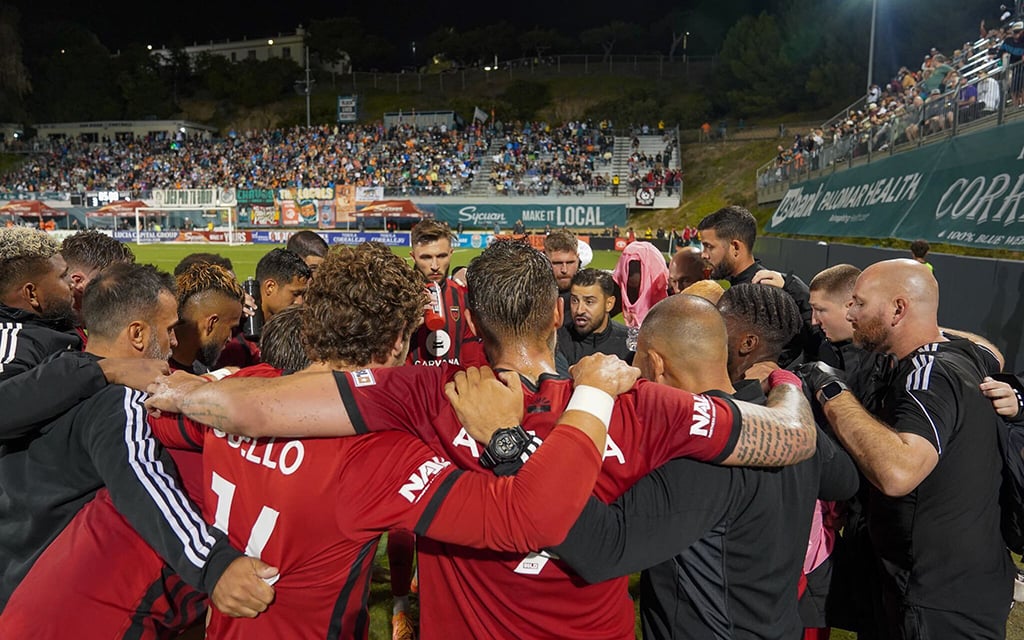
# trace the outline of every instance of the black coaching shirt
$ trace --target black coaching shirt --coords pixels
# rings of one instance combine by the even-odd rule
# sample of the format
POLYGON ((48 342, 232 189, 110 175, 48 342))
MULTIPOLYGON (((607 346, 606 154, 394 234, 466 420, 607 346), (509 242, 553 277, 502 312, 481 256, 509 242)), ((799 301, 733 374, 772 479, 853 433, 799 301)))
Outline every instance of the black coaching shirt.
POLYGON ((1014 569, 1000 533, 1000 508, 998 503, 1002 463, 997 440, 998 415, 978 387, 983 377, 999 370, 993 355, 966 340, 957 339, 927 344, 899 361, 894 379, 878 405, 870 410, 898 432, 915 434, 928 440, 940 455, 936 466, 914 491, 901 498, 889 498, 871 486, 866 509, 869 535, 883 566, 886 589, 909 605, 961 612, 988 613, 1005 617, 1010 603, 1014 569))
MULTIPOLYGON (((756 639, 799 639, 803 627, 797 608, 798 582, 802 569, 816 499, 839 500, 849 498, 859 485, 853 460, 827 435, 819 429, 816 454, 808 460, 776 470, 718 466, 677 458, 650 472, 610 506, 592 497, 564 542, 553 550, 584 579, 592 583, 644 569, 640 584, 641 618, 644 638, 756 639)), ((766 402, 758 382, 738 387, 734 398, 760 404, 766 402)))

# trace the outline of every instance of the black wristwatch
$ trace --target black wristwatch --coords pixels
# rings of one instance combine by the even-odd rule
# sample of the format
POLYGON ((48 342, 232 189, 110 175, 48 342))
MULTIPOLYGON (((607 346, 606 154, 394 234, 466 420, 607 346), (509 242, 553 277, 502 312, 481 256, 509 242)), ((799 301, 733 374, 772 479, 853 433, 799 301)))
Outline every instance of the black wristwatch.
POLYGON ((499 429, 492 436, 487 446, 482 453, 479 459, 481 466, 490 469, 500 464, 514 461, 520 458, 531 442, 531 438, 519 424, 514 427, 499 429))
POLYGON ((838 380, 833 380, 822 387, 819 391, 819 402, 823 404, 833 399, 848 389, 847 385, 843 382, 838 380))

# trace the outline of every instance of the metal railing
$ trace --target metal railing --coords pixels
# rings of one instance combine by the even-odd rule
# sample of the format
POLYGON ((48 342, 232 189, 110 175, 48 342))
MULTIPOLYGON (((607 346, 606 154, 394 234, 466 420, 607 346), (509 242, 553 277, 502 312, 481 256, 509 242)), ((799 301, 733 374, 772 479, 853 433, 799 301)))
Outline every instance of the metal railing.
POLYGON ((717 56, 678 56, 671 60, 665 55, 598 55, 572 54, 523 58, 501 62, 495 66, 471 66, 447 69, 439 72, 356 72, 331 77, 332 87, 339 91, 359 92, 369 89, 399 93, 446 93, 463 91, 470 87, 506 79, 541 79, 557 77, 628 75, 657 80, 694 80, 709 77, 717 67, 717 56))
MULTIPOLYGON (((785 158, 777 157, 761 166, 756 173, 757 203, 766 204, 781 200, 790 185, 915 149, 923 145, 957 136, 963 132, 982 130, 1024 117, 1024 104, 1020 99, 1024 89, 1024 62, 1019 62, 1004 69, 993 70, 990 77, 998 85, 998 97, 994 106, 981 102, 980 96, 966 102, 961 102, 962 90, 968 86, 977 87, 983 80, 978 78, 938 96, 931 96, 922 105, 908 109, 904 114, 891 117, 881 124, 872 124, 867 117, 846 134, 811 150, 798 151, 785 158)), ((831 122, 849 120, 849 114, 866 110, 856 108, 865 103, 863 98, 852 106, 820 128, 831 127, 831 122)))

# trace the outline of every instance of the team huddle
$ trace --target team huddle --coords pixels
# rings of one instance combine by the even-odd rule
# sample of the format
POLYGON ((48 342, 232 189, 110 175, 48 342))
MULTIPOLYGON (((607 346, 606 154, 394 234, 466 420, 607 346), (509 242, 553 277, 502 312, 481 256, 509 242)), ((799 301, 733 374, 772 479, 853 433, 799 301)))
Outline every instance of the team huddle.
POLYGON ((1018 380, 1000 375, 1001 356, 987 340, 937 325, 938 285, 927 266, 908 260, 829 267, 808 283, 764 268, 753 256, 756 222, 744 208, 726 207, 700 222, 702 248, 684 247, 669 259, 635 242, 613 274, 583 267, 576 239, 563 230, 550 233, 543 252, 512 238, 496 240, 459 274, 450 274, 453 238, 446 225, 427 219, 412 229, 412 265, 378 242, 330 249, 310 231, 260 259, 253 289, 240 285, 228 261, 214 254, 192 254, 171 275, 137 263, 129 248, 96 231, 74 234, 59 245, 43 231, 0 229, 0 638, 167 638, 199 625, 209 638, 367 638, 367 601, 378 542, 388 532, 397 636, 404 633, 414 545, 420 606, 419 636, 428 638, 633 638, 636 620, 627 577, 640 571, 640 614, 644 638, 827 638, 831 625, 857 631, 861 638, 1003 638, 1016 572, 1001 531, 1002 432, 1023 414, 1018 380))

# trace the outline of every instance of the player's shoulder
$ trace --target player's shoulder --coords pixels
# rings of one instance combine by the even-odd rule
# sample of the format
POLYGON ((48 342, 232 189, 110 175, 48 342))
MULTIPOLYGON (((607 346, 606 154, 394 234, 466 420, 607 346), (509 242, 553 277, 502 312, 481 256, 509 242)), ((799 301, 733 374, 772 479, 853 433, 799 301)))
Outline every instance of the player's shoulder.
POLYGON ((266 363, 262 363, 243 368, 231 375, 230 377, 256 377, 267 378, 278 377, 282 375, 282 370, 266 363))
POLYGON ((449 287, 453 292, 466 293, 467 287, 457 280, 450 277, 446 281, 446 287, 449 287))
POLYGON ((903 375, 905 390, 911 392, 935 392, 940 389, 957 388, 963 382, 975 378, 979 381, 985 374, 981 355, 968 340, 952 340, 948 342, 937 342, 924 345, 901 361, 900 371, 903 375))
POLYGON ((101 419, 112 414, 136 418, 140 420, 146 420, 144 402, 147 396, 144 392, 117 384, 108 384, 94 394, 82 401, 78 406, 78 415, 95 417, 101 419))

